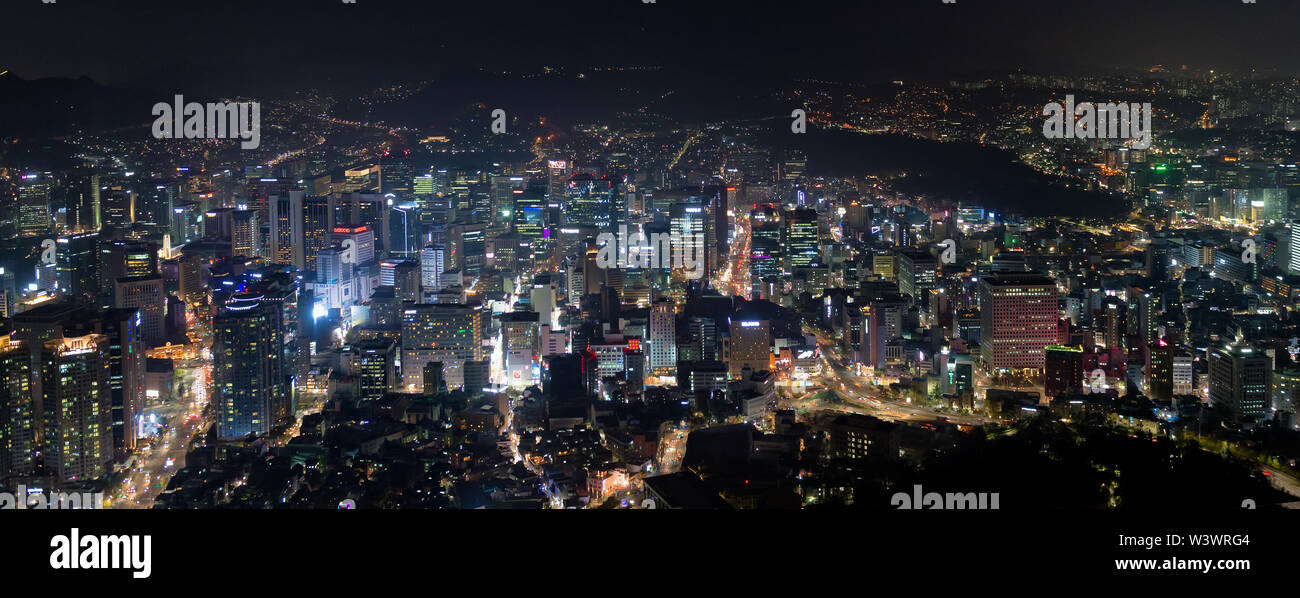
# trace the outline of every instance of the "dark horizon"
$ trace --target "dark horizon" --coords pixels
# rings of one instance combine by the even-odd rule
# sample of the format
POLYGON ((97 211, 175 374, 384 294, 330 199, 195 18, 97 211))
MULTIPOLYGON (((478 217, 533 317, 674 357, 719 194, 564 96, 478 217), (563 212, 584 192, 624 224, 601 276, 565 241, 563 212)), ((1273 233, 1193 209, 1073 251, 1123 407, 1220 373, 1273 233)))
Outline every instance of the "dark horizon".
POLYGON ((577 69, 607 66, 657 66, 680 72, 729 71, 738 76, 787 78, 830 75, 863 79, 965 77, 1020 70, 1052 74, 1134 73, 1160 63, 1170 68, 1296 74, 1300 50, 1289 43, 1289 26, 1300 18, 1300 3, 1243 4, 1224 0, 1122 2, 1107 0, 1075 6, 1044 2, 978 0, 844 3, 718 2, 572 0, 558 3, 512 2, 455 7, 386 0, 357 0, 356 5, 327 0, 287 0, 274 3, 238 0, 223 3, 59 0, 55 5, 32 0, 8 6, 5 20, 18 25, 0 41, 0 70, 25 79, 86 77, 113 86, 154 86, 196 78, 233 79, 272 93, 305 86, 428 79, 451 67, 526 70, 549 65, 577 69))

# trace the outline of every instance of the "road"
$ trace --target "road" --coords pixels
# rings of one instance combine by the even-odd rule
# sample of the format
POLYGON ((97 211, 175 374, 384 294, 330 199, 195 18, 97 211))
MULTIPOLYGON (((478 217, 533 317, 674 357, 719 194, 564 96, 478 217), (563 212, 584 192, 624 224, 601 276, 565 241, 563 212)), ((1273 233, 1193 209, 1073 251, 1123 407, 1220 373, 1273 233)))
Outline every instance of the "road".
POLYGON ((893 421, 933 422, 942 421, 964 426, 979 426, 997 422, 997 420, 978 416, 954 414, 897 401, 889 400, 884 387, 864 382, 849 369, 847 363, 840 359, 833 343, 818 336, 818 341, 822 362, 821 372, 811 379, 825 389, 834 391, 846 402, 840 405, 810 399, 817 393, 810 393, 795 401, 792 406, 799 408, 798 401, 804 401, 803 407, 811 409, 813 405, 818 408, 866 414, 893 421))
POLYGON ((158 416, 159 420, 167 422, 156 439, 143 441, 134 465, 117 487, 109 492, 109 508, 134 509, 148 509, 166 487, 172 475, 185 466, 185 455, 192 439, 208 427, 209 422, 202 417, 206 405, 210 367, 191 362, 191 368, 178 367, 177 371, 183 378, 183 383, 188 390, 180 399, 145 412, 158 416))

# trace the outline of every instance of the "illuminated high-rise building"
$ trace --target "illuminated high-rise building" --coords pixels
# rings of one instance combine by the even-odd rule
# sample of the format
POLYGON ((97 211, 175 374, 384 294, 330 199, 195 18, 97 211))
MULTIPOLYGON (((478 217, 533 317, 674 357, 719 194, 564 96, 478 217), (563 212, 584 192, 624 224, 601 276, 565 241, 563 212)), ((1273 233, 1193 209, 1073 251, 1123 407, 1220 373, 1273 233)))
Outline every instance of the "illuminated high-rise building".
POLYGON ((252 210, 236 210, 231 215, 231 234, 232 254, 237 256, 256 257, 261 256, 261 249, 259 212, 252 210))
POLYGON ((360 342, 356 347, 357 356, 356 367, 357 385, 356 398, 362 401, 372 401, 381 399, 385 394, 397 388, 396 369, 397 351, 395 342, 385 339, 373 339, 360 342))
POLYGON ((567 226, 593 226, 607 231, 611 225, 611 215, 617 212, 616 208, 618 191, 613 181, 584 174, 573 176, 568 182, 563 207, 563 215, 567 226))
POLYGON ((1211 348, 1208 352, 1209 397, 1211 405, 1225 405, 1237 423, 1248 425, 1257 422, 1266 415, 1271 404, 1271 374, 1273 361, 1267 354, 1244 342, 1239 340, 1233 343, 1211 348))
POLYGON ((805 267, 821 263, 818 215, 813 209, 797 209, 785 213, 783 232, 785 255, 784 271, 788 273, 799 267, 805 267))
POLYGON ((40 358, 42 386, 41 408, 44 434, 41 444, 45 474, 58 483, 91 481, 109 474, 108 464, 113 455, 110 377, 110 351, 108 338, 97 333, 78 337, 55 338, 44 342, 40 358))
POLYGON ((1000 272, 981 277, 979 291, 979 308, 981 315, 981 337, 980 346, 985 368, 992 370, 1044 369, 1045 347, 1058 343, 1059 313, 1056 286, 1052 280, 1038 273, 1000 272))
POLYGON ((412 304, 405 309, 402 316, 401 357, 404 387, 419 390, 423 382, 423 369, 427 363, 441 361, 447 374, 446 379, 450 386, 459 386, 464 384, 463 371, 459 366, 468 361, 478 361, 483 359, 482 312, 471 306, 447 304, 412 304))
POLYGON ((129 308, 138 310, 140 315, 140 337, 147 347, 155 347, 165 343, 165 304, 166 298, 162 277, 157 275, 118 278, 114 287, 114 299, 113 306, 117 308, 129 308))
POLYGON ((52 220, 49 183, 47 177, 36 173, 22 175, 18 188, 18 214, 16 229, 19 236, 24 237, 33 237, 50 234, 52 225, 52 220))
POLYGON ((675 310, 673 303, 666 300, 660 300, 651 305, 645 343, 648 356, 649 368, 657 375, 670 374, 675 372, 677 357, 675 310))
POLYGON ((517 208, 517 198, 524 193, 525 178, 517 176, 495 175, 490 178, 490 189, 492 206, 491 221, 494 227, 509 229, 513 224, 517 208))
POLYGON ((440 290, 443 288, 442 280, 443 274, 446 270, 446 248, 441 244, 427 246, 420 251, 421 288, 423 293, 440 290))
POLYGON ((40 403, 34 399, 31 384, 31 350, 27 345, 5 333, 0 336, 0 479, 16 476, 32 476, 36 469, 38 427, 41 420, 36 410, 40 403))
POLYGON ((1173 369, 1173 347, 1163 339, 1158 339, 1149 345, 1147 354, 1146 373, 1146 386, 1147 394, 1150 398, 1158 400, 1167 400, 1173 397, 1174 392, 1173 369))
POLYGON ((279 415, 285 415, 288 396, 282 369, 283 354, 281 320, 277 311, 263 306, 261 294, 243 293, 234 296, 214 319, 213 328, 212 400, 216 412, 218 437, 236 439, 252 434, 263 435, 269 433, 279 415))
POLYGON ((729 329, 730 359, 728 366, 728 375, 733 379, 741 377, 743 371, 747 366, 752 372, 771 371, 771 321, 732 316, 729 329))
POLYGON ((750 254, 749 258, 751 285, 754 290, 762 288, 764 279, 778 280, 781 276, 781 268, 785 249, 782 244, 782 214, 770 205, 763 205, 750 211, 750 254))
POLYGON ((273 195, 268 198, 269 228, 267 261, 276 264, 301 264, 303 260, 299 255, 302 249, 299 245, 303 223, 302 203, 304 198, 304 191, 291 191, 284 195, 273 195))

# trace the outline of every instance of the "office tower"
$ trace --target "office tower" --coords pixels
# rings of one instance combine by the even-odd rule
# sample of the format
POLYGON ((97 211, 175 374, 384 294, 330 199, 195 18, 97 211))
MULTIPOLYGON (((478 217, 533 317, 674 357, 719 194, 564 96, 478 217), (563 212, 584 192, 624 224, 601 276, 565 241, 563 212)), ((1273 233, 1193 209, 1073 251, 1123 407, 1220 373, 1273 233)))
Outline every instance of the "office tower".
POLYGON ((412 164, 403 156, 385 156, 380 158, 378 166, 379 172, 379 190, 381 194, 407 194, 412 192, 414 170, 412 164))
POLYGON ((250 434, 263 435, 269 433, 275 423, 277 413, 286 414, 287 390, 284 385, 282 370, 283 353, 281 323, 279 314, 263 305, 261 294, 241 293, 231 298, 223 311, 214 318, 213 327, 212 401, 216 410, 218 436, 227 439, 241 438, 250 434))
POLYGON ((139 417, 144 408, 145 393, 146 347, 141 334, 139 311, 133 308, 109 310, 98 316, 99 324, 98 331, 107 337, 109 346, 110 372, 109 385, 111 396, 112 445, 114 461, 120 461, 136 449, 140 426, 139 417))
POLYGON ((423 392, 427 395, 444 395, 449 391, 444 377, 443 366, 442 362, 428 362, 423 369, 423 392))
POLYGON ((89 299, 99 291, 99 258, 95 251, 99 244, 99 233, 83 233, 57 239, 53 270, 59 289, 78 299, 89 299))
POLYGON ((579 174, 569 179, 563 205, 563 213, 565 224, 572 226, 593 226, 601 230, 610 230, 612 214, 616 213, 618 191, 613 182, 607 178, 597 178, 589 174, 579 174))
POLYGON ((16 279, 12 271, 0 265, 0 318, 9 318, 13 316, 15 312, 16 302, 20 297, 17 292, 16 283, 16 279))
POLYGON ((147 242, 126 240, 100 240, 98 244, 98 292, 106 296, 112 295, 115 291, 116 281, 121 278, 139 277, 159 274, 157 246, 147 242))
POLYGON ((944 394, 952 395, 963 399, 961 403, 966 404, 966 398, 973 394, 974 384, 974 375, 975 369, 973 359, 969 354, 961 354, 951 353, 946 347, 942 352, 947 354, 947 359, 943 360, 946 370, 942 378, 942 390, 944 394))
POLYGON ((345 170, 345 182, 343 186, 347 191, 379 190, 381 182, 380 174, 381 170, 378 165, 367 165, 362 167, 349 169, 345 170))
POLYGON ((1059 314, 1056 286, 1052 280, 1040 274, 1032 273, 993 273, 980 278, 981 352, 985 368, 991 370, 1042 369, 1044 364, 1045 347, 1058 343, 1058 326, 1059 314))
POLYGON ((114 288, 114 307, 135 309, 139 311, 140 321, 140 337, 147 347, 161 346, 165 341, 165 331, 164 326, 166 297, 161 276, 148 275, 122 278, 116 280, 114 288))
POLYGON ((550 275, 540 275, 534 278, 533 285, 529 292, 531 305, 539 315, 539 323, 544 324, 551 324, 555 315, 557 302, 557 287, 550 275))
POLYGON ((549 241, 550 230, 547 226, 545 211, 546 207, 545 200, 540 194, 525 192, 515 195, 514 229, 520 241, 520 249, 522 253, 519 258, 531 267, 535 261, 545 260, 546 256, 543 245, 549 241))
POLYGON ((1123 349, 1126 345, 1125 339, 1128 328, 1128 310, 1124 303, 1115 297, 1107 297, 1103 300, 1098 328, 1101 335, 1102 347, 1107 350, 1118 348, 1123 349))
POLYGON ((582 263, 573 266, 568 269, 566 273, 566 302, 571 306, 579 306, 585 294, 585 258, 582 263))
POLYGON ((538 313, 530 311, 516 311, 500 314, 502 342, 503 370, 510 385, 519 387, 534 384, 532 368, 539 356, 538 337, 538 313))
POLYGON ((360 342, 356 347, 357 355, 356 371, 357 379, 357 399, 361 401, 373 401, 381 398, 389 391, 395 389, 398 382, 396 378, 396 365, 397 353, 396 344, 387 339, 374 339, 360 342))
POLYGON ((468 396, 473 397, 481 395, 490 385, 490 374, 491 368, 489 358, 480 360, 463 362, 460 366, 463 381, 462 388, 468 396))
POLYGON ((1288 266, 1289 273, 1296 275, 1300 275, 1300 220, 1293 220, 1288 223, 1290 247, 1290 260, 1288 266))
POLYGON ((548 179, 547 195, 550 202, 559 202, 566 196, 568 180, 572 171, 571 164, 567 161, 549 160, 547 169, 548 179))
POLYGON ((302 205, 304 196, 304 191, 291 191, 286 195, 273 195, 268 198, 268 217, 269 227, 267 261, 277 264, 299 264, 303 261, 299 255, 302 249, 297 244, 300 240, 303 223, 302 205))
POLYGON ((315 282, 322 284, 335 284, 345 281, 350 281, 353 275, 353 266, 345 258, 345 251, 338 245, 323 248, 317 255, 317 260, 315 282))
POLYGON ((431 245, 422 249, 420 253, 421 286, 424 293, 443 289, 442 279, 446 268, 446 250, 444 245, 431 245))
POLYGON ((420 210, 415 202, 408 202, 389 206, 388 217, 390 240, 387 254, 394 257, 413 259, 417 257, 419 248, 424 245, 421 234, 424 227, 420 221, 420 210))
POLYGON ((1129 307, 1129 320, 1130 324, 1127 328, 1127 334, 1137 334, 1142 347, 1146 347, 1157 342, 1157 334, 1158 318, 1160 314, 1158 295, 1147 290, 1130 286, 1127 292, 1129 307))
POLYGON ((786 273, 793 272, 794 268, 810 266, 821 263, 819 245, 820 241, 819 234, 818 213, 811 209, 796 209, 785 213, 783 232, 785 253, 784 258, 785 262, 784 269, 786 273))
POLYGON ((69 233, 76 234, 98 231, 100 227, 98 219, 99 213, 99 177, 84 168, 76 168, 71 173, 67 187, 67 194, 65 198, 65 222, 69 233))
POLYGON ((291 200, 297 203, 296 211, 301 213, 301 228, 294 234, 295 260, 294 265, 300 269, 314 271, 316 267, 316 255, 327 246, 335 224, 336 201, 333 195, 318 197, 306 197, 295 191, 290 193, 291 200))
POLYGON ((173 207, 180 194, 179 186, 174 184, 164 184, 158 181, 153 181, 139 186, 134 208, 134 224, 151 233, 164 234, 170 231, 173 207))
POLYGON ((1270 395, 1272 359, 1249 344, 1239 341, 1210 349, 1208 369, 1209 381, 1209 397, 1211 405, 1223 405, 1227 407, 1236 423, 1249 425, 1258 421, 1266 415, 1271 404, 1270 395))
POLYGON ((711 318, 694 316, 689 319, 688 324, 691 344, 695 353, 694 360, 707 361, 713 361, 718 360, 718 332, 715 320, 711 318))
POLYGON ((396 297, 402 301, 417 302, 421 301, 421 293, 422 271, 420 263, 412 260, 396 262, 380 262, 380 284, 386 286, 393 286, 396 297))
POLYGON ((649 368, 656 375, 670 374, 675 371, 677 359, 677 348, 675 334, 675 309, 672 302, 661 299, 653 304, 650 309, 645 343, 649 357, 649 368))
POLYGON ((742 372, 747 366, 752 372, 771 371, 771 322, 766 320, 748 319, 735 315, 731 320, 729 329, 730 343, 730 358, 728 366, 728 374, 733 379, 741 377, 742 372))
POLYGON ((178 290, 183 301, 192 306, 205 302, 209 290, 203 283, 203 257, 197 253, 184 253, 178 261, 178 290))
POLYGON ((927 251, 908 249, 903 249, 896 252, 896 262, 899 293, 913 298, 919 306, 927 304, 921 302, 922 295, 925 291, 936 288, 936 276, 938 269, 938 260, 927 251))
POLYGON ((1174 393, 1173 374, 1173 347, 1163 339, 1159 339, 1149 345, 1145 367, 1147 377, 1146 382, 1147 395, 1152 399, 1165 400, 1171 399, 1174 393))
POLYGON ((844 311, 846 320, 845 329, 846 341, 850 348, 854 350, 854 359, 869 367, 879 370, 886 366, 886 349, 888 341, 893 339, 889 322, 891 312, 888 304, 874 302, 855 310, 851 305, 844 311))
POLYGON ((350 252, 351 263, 360 266, 367 266, 374 263, 376 257, 374 233, 367 225, 334 227, 331 237, 332 243, 339 245, 350 252))
POLYGON ((459 366, 469 361, 483 360, 482 314, 477 308, 461 305, 425 304, 415 304, 407 307, 403 312, 401 337, 403 386, 419 391, 423 382, 422 373, 425 365, 434 361, 442 362, 448 372, 447 379, 450 386, 464 385, 463 372, 459 366))
POLYGON ((1300 404, 1300 368, 1297 368, 1295 363, 1291 362, 1274 369, 1271 377, 1272 409, 1282 414, 1287 418, 1292 429, 1296 427, 1295 417, 1297 408, 1300 404))
POLYGON ((1083 348, 1078 346, 1068 346, 1053 345, 1045 347, 1044 392, 1046 396, 1051 398, 1081 392, 1084 378, 1083 365, 1083 348))
POLYGON ((100 220, 104 228, 124 229, 129 228, 134 221, 134 206, 135 196, 133 192, 118 185, 101 187, 99 204, 101 209, 100 220))
POLYGON ((784 249, 781 242, 782 230, 782 220, 781 213, 768 204, 754 209, 750 212, 750 252, 749 261, 752 292, 757 292, 762 286, 765 279, 776 280, 781 277, 781 265, 783 261, 784 249))
POLYGON ((451 230, 451 239, 452 243, 450 256, 447 261, 450 267, 460 269, 463 275, 471 279, 477 279, 486 263, 486 232, 485 225, 481 223, 468 223, 454 225, 451 230))
POLYGON ((508 230, 513 224, 517 208, 517 197, 523 194, 526 181, 523 177, 515 176, 495 175, 490 177, 490 189, 492 206, 491 221, 494 228, 504 228, 508 230))
POLYGON ((330 229, 348 226, 355 228, 365 226, 372 232, 376 256, 384 256, 393 248, 389 213, 393 200, 382 195, 363 193, 345 193, 338 198, 335 205, 335 220, 330 229))
POLYGON ((31 384, 32 359, 30 347, 4 333, 0 338, 0 480, 15 476, 32 476, 36 469, 38 428, 40 420, 37 410, 39 402, 34 400, 31 384))
POLYGON ((172 237, 178 243, 188 243, 200 237, 199 224, 202 217, 202 212, 199 204, 192 202, 186 202, 175 206, 172 211, 170 231, 172 237))
POLYGON ((17 234, 21 237, 35 237, 50 234, 52 226, 52 215, 50 209, 50 191, 48 177, 34 173, 22 175, 18 188, 18 216, 16 226, 17 234))
POLYGON ((703 205, 697 202, 675 203, 670 209, 670 234, 676 245, 669 254, 659 256, 661 266, 673 265, 673 281, 686 281, 696 267, 697 262, 701 279, 708 280, 708 269, 705 260, 705 232, 706 228, 705 211, 703 205), (672 251, 679 252, 677 256, 672 255, 672 251))
POLYGON ((88 334, 84 336, 51 339, 43 343, 41 355, 41 406, 44 434, 41 442, 45 474, 58 483, 90 481, 104 477, 108 472, 108 464, 112 456, 112 422, 109 341, 105 335, 88 334))
POLYGON ((1175 354, 1172 359, 1171 374, 1174 395, 1185 395, 1192 394, 1195 389, 1195 358, 1189 353, 1181 352, 1175 354))
POLYGON ((261 257, 261 244, 260 239, 261 231, 258 211, 252 210, 237 210, 231 213, 232 222, 231 229, 232 254, 236 256, 261 257))
POLYGON ((1259 262, 1243 262, 1242 258, 1244 251, 1239 245, 1228 245, 1214 249, 1212 273, 1215 277, 1241 284, 1250 284, 1258 280, 1259 262))

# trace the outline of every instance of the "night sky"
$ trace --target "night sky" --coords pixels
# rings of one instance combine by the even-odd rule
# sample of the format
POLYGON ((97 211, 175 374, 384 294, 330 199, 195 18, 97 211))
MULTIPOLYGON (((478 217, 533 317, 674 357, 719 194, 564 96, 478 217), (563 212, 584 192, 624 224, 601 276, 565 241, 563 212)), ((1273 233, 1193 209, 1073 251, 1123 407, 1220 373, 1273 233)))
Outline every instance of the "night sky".
POLYGON ((881 78, 975 75, 1015 70, 1061 73, 1104 73, 1162 64, 1229 70, 1256 69, 1290 75, 1300 70, 1300 45, 1292 40, 1300 18, 1300 0, 1262 0, 1247 6, 1236 0, 1087 0, 1075 1, 960 0, 949 6, 938 0, 764 1, 656 0, 565 0, 445 2, 441 0, 359 0, 352 6, 337 0, 225 0, 221 1, 61 0, 50 6, 38 0, 4 0, 5 35, 0 35, 0 68, 23 78, 88 76, 102 83, 120 85, 163 80, 180 69, 231 76, 252 72, 265 81, 421 77, 438 70, 475 67, 527 69, 547 63, 575 67, 639 64, 704 71, 721 69, 782 75, 881 78))

